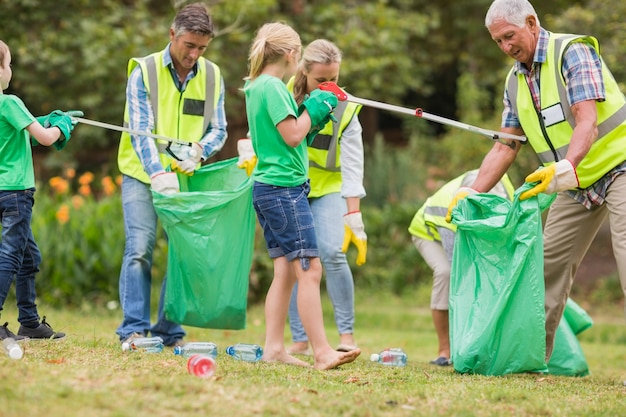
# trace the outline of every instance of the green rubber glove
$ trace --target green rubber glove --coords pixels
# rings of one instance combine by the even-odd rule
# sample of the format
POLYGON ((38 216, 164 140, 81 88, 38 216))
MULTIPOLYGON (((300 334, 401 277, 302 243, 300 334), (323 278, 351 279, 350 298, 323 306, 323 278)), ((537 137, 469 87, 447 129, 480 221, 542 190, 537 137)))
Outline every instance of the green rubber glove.
POLYGON ((305 107, 308 112, 311 120, 311 131, 316 130, 319 132, 328 122, 330 120, 337 121, 332 115, 333 110, 338 105, 338 100, 334 93, 318 89, 314 89, 311 93, 303 102, 299 109, 299 115, 303 112, 305 107))
POLYGON ((56 149, 60 151, 66 146, 70 139, 73 130, 77 122, 73 117, 79 117, 83 116, 83 112, 78 110, 73 110, 66 112, 55 110, 48 115, 45 122, 49 125, 41 124, 45 127, 58 127, 63 135, 53 144, 56 149))

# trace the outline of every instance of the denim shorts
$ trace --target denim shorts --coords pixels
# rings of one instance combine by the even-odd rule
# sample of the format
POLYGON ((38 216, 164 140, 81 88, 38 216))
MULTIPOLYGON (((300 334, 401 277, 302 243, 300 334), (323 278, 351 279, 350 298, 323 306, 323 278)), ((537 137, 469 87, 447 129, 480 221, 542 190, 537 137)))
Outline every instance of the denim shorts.
POLYGON ((269 254, 272 259, 285 256, 288 262, 300 257, 303 270, 308 270, 309 258, 319 257, 319 253, 312 214, 307 198, 310 188, 308 181, 299 186, 293 187, 281 187, 255 182, 253 189, 253 203, 258 219, 263 230, 269 254))

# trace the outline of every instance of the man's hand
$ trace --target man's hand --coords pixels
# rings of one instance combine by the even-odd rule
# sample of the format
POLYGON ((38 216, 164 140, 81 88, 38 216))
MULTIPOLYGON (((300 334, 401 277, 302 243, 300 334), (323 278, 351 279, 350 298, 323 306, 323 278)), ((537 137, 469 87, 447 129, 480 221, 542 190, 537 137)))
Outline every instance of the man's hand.
POLYGON ((190 148, 188 152, 189 157, 181 161, 173 160, 170 165, 173 172, 180 172, 188 176, 192 176, 197 168, 201 160, 202 154, 202 147, 197 143, 193 143, 190 148))
POLYGON ((520 195, 520 200, 524 200, 536 196, 540 193, 550 194, 579 187, 579 181, 574 166, 567 158, 547 167, 543 167, 530 174, 525 178, 525 182, 530 183, 539 182, 531 189, 526 191, 520 195))
POLYGON ((175 172, 161 172, 156 174, 151 177, 151 186, 154 191, 166 195, 171 195, 179 192, 180 188, 177 175, 175 172))
POLYGON ((257 157, 252 146, 252 143, 250 139, 239 139, 237 143, 237 150, 239 157, 237 166, 242 169, 244 169, 249 177, 252 173, 257 163, 257 157))
POLYGON ((365 232, 361 212, 359 211, 354 211, 344 215, 344 231, 345 229, 344 239, 342 247, 342 252, 346 253, 351 242, 357 247, 357 255, 356 264, 359 266, 366 263, 367 247, 367 236, 365 232))
POLYGON ((465 198, 469 195, 478 193, 478 191, 473 189, 470 187, 461 187, 457 192, 449 204, 447 214, 445 218, 445 222, 451 223, 452 219, 452 212, 454 208, 455 208, 459 201, 465 198))

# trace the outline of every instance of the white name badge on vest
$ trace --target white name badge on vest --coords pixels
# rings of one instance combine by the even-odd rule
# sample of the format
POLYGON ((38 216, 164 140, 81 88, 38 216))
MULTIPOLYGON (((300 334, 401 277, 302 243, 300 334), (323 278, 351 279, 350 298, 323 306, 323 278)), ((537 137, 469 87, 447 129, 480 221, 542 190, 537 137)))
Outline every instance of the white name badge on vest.
POLYGON ((558 123, 565 121, 565 116, 560 102, 553 105, 542 110, 541 113, 545 127, 549 127, 558 123))

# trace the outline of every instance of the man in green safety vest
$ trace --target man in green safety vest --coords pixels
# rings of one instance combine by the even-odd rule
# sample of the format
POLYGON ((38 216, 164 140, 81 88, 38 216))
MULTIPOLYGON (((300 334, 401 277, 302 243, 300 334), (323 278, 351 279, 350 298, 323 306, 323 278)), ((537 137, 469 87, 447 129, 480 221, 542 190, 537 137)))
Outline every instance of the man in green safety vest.
MULTIPOLYGON (((520 195, 521 200, 543 193, 559 193, 549 211, 544 230, 544 262, 546 329, 546 363, 551 356, 555 333, 561 319, 577 269, 599 229, 608 217, 615 258, 623 292, 626 292, 626 209, 626 157, 626 100, 613 76, 601 58, 598 41, 590 36, 556 34, 542 28, 533 6, 526 0, 494 0, 486 15, 485 24, 492 38, 501 50, 516 61, 506 80, 501 132, 525 136, 544 166, 527 176, 525 181, 535 186, 520 195)), ((477 178, 471 186, 462 188, 452 201, 450 209, 462 198, 472 193, 490 189, 511 166, 522 146, 518 141, 496 142, 483 161, 477 178)))
POLYGON ((222 148, 226 139, 226 122, 224 110, 224 86, 219 67, 202 56, 214 35, 212 20, 204 4, 196 3, 182 8, 175 17, 170 30, 170 42, 165 49, 142 58, 133 58, 129 61, 124 124, 132 130, 149 132, 190 142, 189 146, 158 141, 148 137, 122 133, 118 155, 118 164, 122 175, 122 201, 126 239, 119 284, 120 301, 124 316, 117 332, 121 342, 149 334, 161 337, 166 346, 173 346, 181 343, 185 333, 181 326, 166 319, 163 313, 164 279, 161 294, 157 322, 151 326, 150 315, 150 298, 152 255, 156 239, 157 216, 153 205, 152 192, 168 195, 179 192, 177 171, 192 176, 202 161, 210 157, 222 148))

